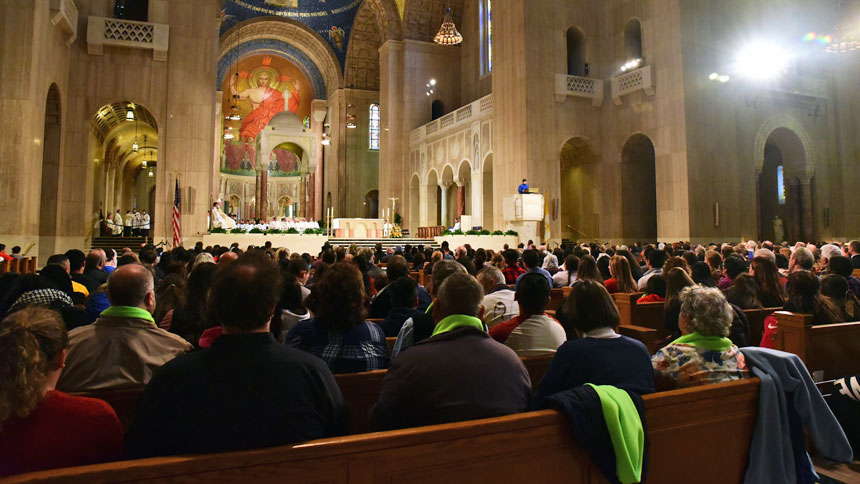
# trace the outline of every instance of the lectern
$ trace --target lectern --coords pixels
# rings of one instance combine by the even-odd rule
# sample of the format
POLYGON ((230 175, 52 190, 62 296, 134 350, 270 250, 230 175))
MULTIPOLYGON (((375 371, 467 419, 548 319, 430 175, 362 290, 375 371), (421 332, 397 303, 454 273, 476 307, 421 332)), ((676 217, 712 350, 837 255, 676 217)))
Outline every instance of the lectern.
POLYGON ((528 194, 517 194, 505 197, 503 205, 503 215, 506 225, 519 233, 519 241, 525 243, 529 240, 533 240, 537 244, 541 244, 543 232, 540 228, 545 216, 545 199, 543 194, 535 193, 528 194))

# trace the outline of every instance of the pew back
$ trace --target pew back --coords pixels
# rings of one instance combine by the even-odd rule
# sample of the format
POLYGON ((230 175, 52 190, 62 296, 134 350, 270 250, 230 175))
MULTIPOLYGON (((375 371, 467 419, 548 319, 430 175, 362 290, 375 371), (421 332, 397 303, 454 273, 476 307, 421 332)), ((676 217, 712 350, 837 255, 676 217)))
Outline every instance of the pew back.
POLYGON ((99 399, 108 403, 114 410, 118 417, 123 428, 127 430, 130 424, 143 391, 143 387, 132 387, 134 388, 121 389, 99 390, 94 391, 73 393, 73 395, 99 399))
MULTIPOLYGON (((565 416, 548 410, 495 418, 311 441, 303 444, 217 454, 154 458, 46 471, 0 479, 3 484, 26 482, 58 483, 181 482, 200 481, 272 483, 289 482, 331 482, 357 484, 407 482, 416 484, 446 482, 451 483, 496 482, 503 483, 548 482, 607 483, 585 450, 572 440, 565 416)), ((747 462, 750 442, 756 418, 759 381, 752 379, 647 395, 644 400, 650 449, 649 482, 674 482, 681 476, 696 476, 696 481, 704 484, 742 481, 747 462), (719 456, 714 455, 712 440, 715 435, 721 435, 719 456)))
POLYGON ((860 339, 860 322, 829 324, 812 326, 813 319, 812 315, 799 314, 776 310, 773 314, 778 322, 778 327, 775 348, 798 355, 805 364, 810 372, 822 371, 824 379, 831 379, 860 372, 860 359, 857 355, 857 343, 860 339))
POLYGON ((555 288, 551 289, 550 294, 550 300, 546 307, 547 310, 552 310, 554 311, 559 309, 565 298, 569 295, 572 288, 570 287, 566 287, 562 288, 555 288))
POLYGON ((657 337, 664 339, 669 336, 665 327, 664 318, 664 302, 656 302, 637 304, 636 302, 643 293, 616 293, 612 295, 618 309, 620 318, 621 324, 639 326, 654 329, 657 333, 657 337))
POLYGON ((369 422, 368 418, 370 410, 378 399, 383 378, 387 375, 387 370, 378 370, 368 372, 333 375, 343 395, 348 411, 348 431, 351 435, 369 431, 369 422))
POLYGON ((766 308, 762 309, 745 309, 744 312, 747 317, 749 325, 749 344, 753 346, 758 346, 762 338, 764 331, 764 320, 772 313, 781 309, 782 308, 766 308))

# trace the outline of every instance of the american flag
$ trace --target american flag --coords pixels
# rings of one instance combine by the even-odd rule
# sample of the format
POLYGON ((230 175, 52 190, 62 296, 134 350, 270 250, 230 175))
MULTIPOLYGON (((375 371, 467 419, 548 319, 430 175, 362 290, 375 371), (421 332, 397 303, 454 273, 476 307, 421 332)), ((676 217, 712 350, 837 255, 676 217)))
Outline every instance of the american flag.
POLYGON ((175 192, 173 210, 173 248, 177 247, 181 245, 181 230, 180 217, 181 213, 180 196, 180 192, 177 178, 175 186, 175 192))

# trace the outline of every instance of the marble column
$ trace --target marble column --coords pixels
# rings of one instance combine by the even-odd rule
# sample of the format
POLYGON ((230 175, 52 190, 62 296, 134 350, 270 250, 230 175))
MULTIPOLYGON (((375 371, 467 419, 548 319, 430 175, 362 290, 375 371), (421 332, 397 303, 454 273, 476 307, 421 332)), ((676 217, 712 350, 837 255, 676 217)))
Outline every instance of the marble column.
POLYGON ((471 171, 471 207, 472 225, 483 227, 483 175, 481 171, 471 171))
POLYGON ((439 185, 441 192, 441 220, 439 221, 439 225, 447 226, 451 225, 448 222, 448 192, 449 184, 444 183, 439 185))
POLYGON ((464 184, 458 183, 457 186, 457 218, 459 218, 464 214, 465 210, 465 192, 466 188, 464 184))
POLYGON ((813 177, 805 177, 800 181, 801 185, 800 190, 801 194, 802 228, 802 237, 805 242, 811 242, 816 240, 815 236, 813 210, 812 187, 813 177))

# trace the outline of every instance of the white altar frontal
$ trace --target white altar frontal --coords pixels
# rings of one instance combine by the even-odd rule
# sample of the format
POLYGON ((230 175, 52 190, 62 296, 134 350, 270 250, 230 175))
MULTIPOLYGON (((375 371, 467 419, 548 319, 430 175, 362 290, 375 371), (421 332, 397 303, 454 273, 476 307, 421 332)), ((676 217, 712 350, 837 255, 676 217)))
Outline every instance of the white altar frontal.
POLYGON ((384 237, 385 223, 384 219, 341 218, 335 218, 332 222, 332 227, 334 230, 334 236, 338 238, 357 238, 361 239, 368 238, 380 238, 384 237))

